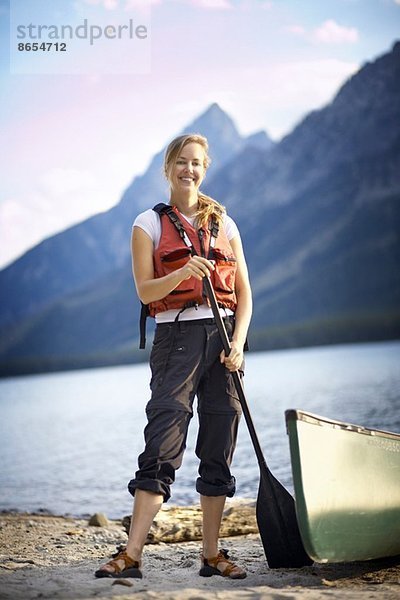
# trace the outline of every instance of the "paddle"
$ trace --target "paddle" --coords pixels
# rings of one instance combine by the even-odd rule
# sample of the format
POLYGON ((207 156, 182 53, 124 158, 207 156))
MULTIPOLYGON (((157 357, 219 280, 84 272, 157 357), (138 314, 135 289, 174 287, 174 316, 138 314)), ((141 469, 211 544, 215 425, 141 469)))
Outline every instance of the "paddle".
MULTIPOLYGON (((266 463, 253 423, 245 396, 241 380, 237 371, 232 373, 235 385, 249 432, 258 461, 260 472, 260 480, 256 508, 256 518, 264 550, 269 567, 278 568, 302 567, 314 563, 305 551, 300 535, 295 510, 294 499, 276 478, 271 473, 266 463)), ((206 276, 203 281, 205 290, 210 302, 226 355, 230 353, 230 342, 220 314, 214 291, 210 279, 206 276)))

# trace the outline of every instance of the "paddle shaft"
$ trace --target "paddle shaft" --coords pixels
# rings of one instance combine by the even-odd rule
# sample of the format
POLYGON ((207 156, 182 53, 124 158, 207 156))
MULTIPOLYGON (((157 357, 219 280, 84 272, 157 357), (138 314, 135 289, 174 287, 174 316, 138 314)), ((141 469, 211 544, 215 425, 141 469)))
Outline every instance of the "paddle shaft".
MULTIPOLYGON (((252 441, 259 465, 268 469, 259 441, 247 403, 245 396, 241 379, 237 371, 233 371, 232 374, 234 382, 249 432, 252 441)), ((228 356, 231 350, 230 343, 224 323, 220 314, 214 290, 209 277, 205 277, 203 281, 211 306, 226 356, 228 356)))

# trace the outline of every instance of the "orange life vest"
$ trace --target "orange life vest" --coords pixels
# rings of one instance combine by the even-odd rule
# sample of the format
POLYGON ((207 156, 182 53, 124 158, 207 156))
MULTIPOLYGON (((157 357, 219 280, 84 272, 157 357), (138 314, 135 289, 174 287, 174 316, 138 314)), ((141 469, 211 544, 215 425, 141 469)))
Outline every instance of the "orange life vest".
MULTIPOLYGON (((235 280, 237 264, 233 251, 223 227, 219 228, 215 220, 211 220, 207 228, 197 230, 179 213, 178 208, 160 204, 153 208, 161 218, 161 236, 159 245, 154 252, 154 272, 156 278, 160 278, 182 267, 190 258, 192 254, 197 254, 215 262, 215 269, 211 274, 211 279, 219 305, 235 311, 237 304, 235 289, 235 280)), ((192 277, 182 282, 164 298, 150 303, 148 307, 150 315, 154 317, 157 313, 172 309, 179 309, 210 302, 203 291, 203 282, 192 277)))

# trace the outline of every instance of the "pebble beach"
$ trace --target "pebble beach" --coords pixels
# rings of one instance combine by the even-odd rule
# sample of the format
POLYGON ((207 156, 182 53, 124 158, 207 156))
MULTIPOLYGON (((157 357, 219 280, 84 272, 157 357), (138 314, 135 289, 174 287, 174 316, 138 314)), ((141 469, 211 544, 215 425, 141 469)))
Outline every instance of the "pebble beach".
POLYGON ((227 548, 232 558, 247 570, 247 579, 234 581, 221 577, 202 578, 198 576, 201 549, 200 534, 200 507, 166 507, 161 510, 150 532, 143 559, 143 579, 94 579, 94 571, 112 555, 118 546, 126 543, 128 518, 110 521, 101 515, 86 519, 46 514, 0 513, 0 596, 1 600, 61 599, 120 598, 175 600, 276 600, 280 598, 303 598, 307 600, 319 598, 363 599, 376 597, 397 600, 400 594, 400 557, 360 563, 314 565, 297 569, 269 569, 255 522, 254 503, 230 502, 225 512, 222 533, 221 547, 227 548))

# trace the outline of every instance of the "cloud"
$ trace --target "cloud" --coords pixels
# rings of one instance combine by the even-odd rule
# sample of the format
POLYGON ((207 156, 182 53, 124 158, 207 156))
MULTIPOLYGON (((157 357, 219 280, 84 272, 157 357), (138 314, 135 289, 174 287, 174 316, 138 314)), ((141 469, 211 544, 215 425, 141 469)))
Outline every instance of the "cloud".
POLYGON ((57 229, 59 230, 64 227, 64 223, 57 222, 57 218, 37 207, 35 203, 37 199, 35 193, 29 198, 8 198, 0 203, 0 233, 2 241, 0 248, 0 267, 1 269, 31 247, 41 241, 44 237, 57 229))
POLYGON ((284 27, 284 30, 290 33, 292 33, 296 35, 303 36, 306 34, 306 30, 305 29, 302 25, 295 24, 284 27))
POLYGON ((257 67, 250 66, 237 69, 232 73, 225 72, 225 81, 235 77, 242 85, 242 90, 240 95, 223 87, 216 81, 212 89, 214 101, 218 101, 227 112, 238 119, 244 131, 250 132, 260 128, 260 123, 265 123, 265 127, 275 140, 290 131, 309 110, 319 109, 331 101, 338 89, 360 66, 356 63, 329 58, 325 59, 283 61, 268 66, 262 71, 257 67))
POLYGON ((61 168, 54 168, 44 174, 41 180, 41 188, 46 196, 50 196, 56 199, 62 195, 67 194, 74 193, 78 190, 88 190, 96 184, 95 178, 91 172, 87 171, 81 171, 77 169, 67 168, 61 168))
MULTIPOLYGON (((146 5, 151 6, 165 4, 172 1, 170 0, 82 0, 85 4, 102 7, 108 10, 114 10, 120 8, 122 8, 127 11, 134 10, 142 10, 146 5)), ((229 10, 235 8, 231 0, 174 0, 200 8, 212 10, 229 10)), ((260 8, 269 9, 273 8, 273 2, 268 0, 259 0, 259 4, 260 8)), ((253 8, 254 4, 253 0, 240 0, 239 7, 244 8, 249 7, 253 8)))
POLYGON ((230 0, 185 0, 190 4, 191 4, 200 8, 223 10, 234 8, 231 3, 230 0))
POLYGON ((152 6, 161 4, 166 0, 125 0, 124 3, 124 10, 128 11, 131 10, 135 10, 142 11, 147 9, 152 6))
POLYGON ((89 5, 97 6, 99 5, 106 9, 107 10, 114 10, 118 8, 119 8, 119 0, 83 0, 83 2, 89 5))
POLYGON ((359 38, 359 34, 357 28, 342 26, 332 19, 328 19, 313 31, 313 37, 315 41, 322 43, 334 44, 339 43, 353 43, 357 42, 359 38))
POLYGON ((354 43, 358 41, 359 37, 359 33, 357 29, 353 27, 348 27, 340 25, 332 19, 330 19, 323 22, 322 24, 311 31, 307 31, 301 24, 293 24, 283 28, 284 31, 303 38, 315 43, 333 44, 348 43, 354 43))
MULTIPOLYGON (((14 197, 10 197, 0 203, 0 237, 2 241, 0 248, 0 268, 8 263, 46 237, 77 223, 97 212, 110 208, 117 200, 106 186, 104 181, 100 181, 91 171, 68 168, 53 168, 43 173, 39 179, 25 191, 14 197)), ((115 169, 109 170, 112 174, 115 169)))
POLYGON ((103 5, 105 9, 109 10, 113 10, 117 8, 118 8, 118 0, 103 0, 103 5))
MULTIPOLYGON (((237 0, 236 5, 237 3, 237 8, 241 9, 242 10, 252 10, 256 7, 255 6, 254 0, 237 0)), ((260 9, 269 10, 273 8, 274 4, 272 1, 266 0, 258 0, 256 9, 260 9)))

